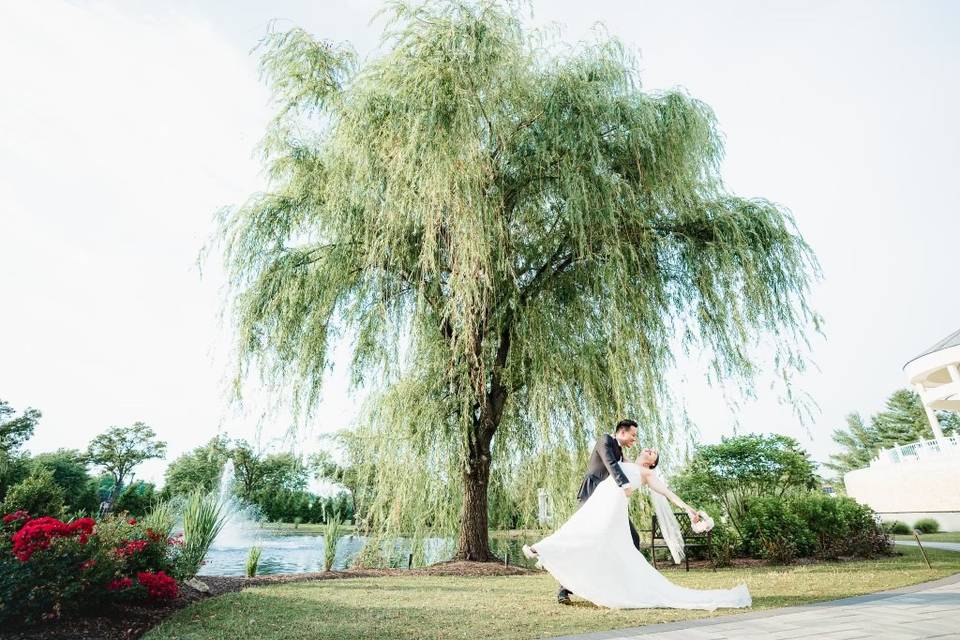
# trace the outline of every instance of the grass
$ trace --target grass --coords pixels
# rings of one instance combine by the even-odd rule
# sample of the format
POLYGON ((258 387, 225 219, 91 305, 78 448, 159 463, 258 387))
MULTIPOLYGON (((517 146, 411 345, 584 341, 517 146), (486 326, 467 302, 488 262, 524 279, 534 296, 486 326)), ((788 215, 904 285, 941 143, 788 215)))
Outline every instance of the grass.
MULTIPOLYGON (((320 581, 259 587, 202 602, 179 612, 145 636, 146 640, 176 639, 199 640, 256 638, 260 640, 358 640, 365 638, 472 640, 476 638, 523 639, 598 631, 670 621, 721 615, 730 611, 707 612, 657 609, 637 610, 607 610, 576 599, 574 606, 564 607, 555 602, 556 583, 548 574, 540 573, 527 576, 472 578, 418 576, 320 581)), ((960 571, 960 553, 928 550, 934 569, 927 570, 916 548, 901 548, 902 555, 881 560, 780 567, 758 567, 696 571, 668 570, 669 579, 685 586, 701 588, 724 588, 745 580, 753 594, 754 610, 802 604, 884 590, 940 578, 960 571)))
MULTIPOLYGON (((941 533, 929 534, 920 534, 920 539, 921 543, 926 542, 951 542, 960 543, 960 532, 939 532, 941 533)), ((907 540, 914 541, 915 539, 911 533, 910 535, 897 535, 894 537, 898 540, 907 540)))

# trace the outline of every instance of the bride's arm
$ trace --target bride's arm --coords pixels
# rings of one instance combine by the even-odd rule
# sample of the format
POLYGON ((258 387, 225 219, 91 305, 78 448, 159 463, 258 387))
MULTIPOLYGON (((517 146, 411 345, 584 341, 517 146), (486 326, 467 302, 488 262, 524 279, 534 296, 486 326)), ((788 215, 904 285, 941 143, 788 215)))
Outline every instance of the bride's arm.
POLYGON ((666 497, 677 506, 685 510, 690 516, 692 521, 696 522, 700 519, 696 511, 669 489, 666 485, 652 470, 644 468, 642 472, 646 483, 651 489, 666 497))

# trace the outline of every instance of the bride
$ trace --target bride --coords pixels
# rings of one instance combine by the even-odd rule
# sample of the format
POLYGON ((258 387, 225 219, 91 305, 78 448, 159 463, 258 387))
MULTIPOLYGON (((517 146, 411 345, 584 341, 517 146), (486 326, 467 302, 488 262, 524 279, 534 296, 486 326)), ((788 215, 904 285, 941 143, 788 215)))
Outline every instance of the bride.
MULTIPOLYGON (((672 608, 712 610, 723 607, 738 608, 751 606, 752 600, 745 584, 726 590, 698 590, 675 585, 651 566, 643 555, 635 548, 631 539, 628 516, 628 498, 612 476, 601 482, 582 506, 556 532, 530 547, 524 547, 524 553, 533 558, 567 589, 597 605, 612 608, 672 608)), ((655 449, 643 449, 634 463, 618 462, 633 488, 645 484, 650 490, 668 498, 689 513, 694 512, 661 481, 651 467, 657 465, 659 455, 655 449)))

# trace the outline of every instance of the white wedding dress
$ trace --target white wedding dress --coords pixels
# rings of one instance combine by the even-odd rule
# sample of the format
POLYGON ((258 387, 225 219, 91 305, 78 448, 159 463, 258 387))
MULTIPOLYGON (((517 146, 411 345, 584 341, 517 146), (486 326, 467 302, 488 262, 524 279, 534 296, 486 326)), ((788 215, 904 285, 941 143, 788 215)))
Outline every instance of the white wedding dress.
MULTIPOLYGON (((751 606, 752 600, 745 583, 732 589, 698 590, 675 585, 650 565, 646 559, 633 545, 628 524, 628 501, 622 489, 616 485, 611 476, 598 485, 590 497, 559 530, 532 546, 541 565, 569 591, 600 606, 611 608, 669 608, 713 610, 717 608, 739 608, 751 606)), ((619 463, 633 487, 641 486, 640 468, 634 463, 619 463)))

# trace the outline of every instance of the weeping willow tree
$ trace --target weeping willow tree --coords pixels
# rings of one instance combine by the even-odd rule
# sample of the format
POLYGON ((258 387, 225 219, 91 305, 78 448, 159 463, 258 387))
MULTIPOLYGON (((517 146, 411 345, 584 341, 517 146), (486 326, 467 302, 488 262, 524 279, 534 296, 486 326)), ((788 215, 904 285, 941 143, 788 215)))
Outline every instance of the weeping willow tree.
POLYGON ((817 319, 805 303, 816 262, 785 209, 765 200, 727 194, 719 174, 722 140, 710 108, 680 91, 653 94, 640 90, 635 61, 618 41, 607 38, 566 48, 544 33, 525 29, 512 5, 447 1, 417 6, 390 4, 383 45, 375 56, 362 62, 349 46, 317 40, 300 29, 270 33, 261 44, 262 72, 276 99, 277 113, 262 143, 270 188, 224 214, 221 236, 232 289, 230 297, 239 338, 238 379, 258 370, 266 383, 286 390, 300 410, 316 406, 334 342, 348 336, 352 342, 352 382, 376 391, 351 434, 365 473, 362 509, 370 533, 457 532, 457 558, 488 561, 489 487, 520 470, 564 493, 579 481, 576 460, 596 432, 629 415, 641 421, 645 438, 661 439, 671 431, 665 373, 683 350, 704 354, 713 377, 747 388, 756 374, 751 348, 761 334, 772 344, 783 372, 802 368, 803 329, 817 319))

